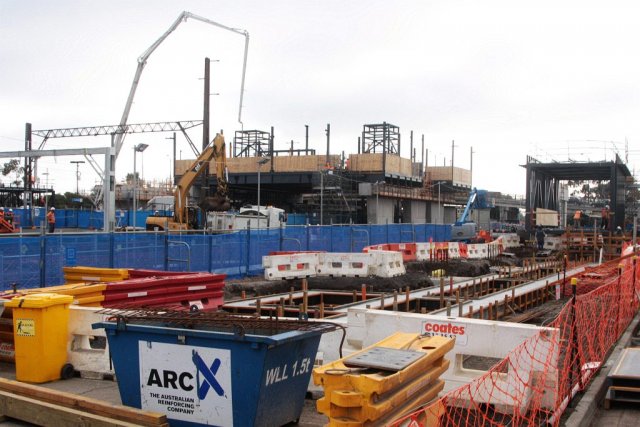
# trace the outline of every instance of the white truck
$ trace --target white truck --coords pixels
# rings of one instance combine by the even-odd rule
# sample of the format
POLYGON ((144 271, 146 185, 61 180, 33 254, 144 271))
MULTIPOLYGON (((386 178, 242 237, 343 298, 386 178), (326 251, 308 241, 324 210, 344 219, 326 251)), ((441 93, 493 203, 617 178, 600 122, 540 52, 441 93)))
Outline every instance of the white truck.
POLYGON ((267 206, 250 205, 241 208, 238 213, 220 212, 207 212, 206 230, 212 232, 224 232, 248 229, 269 229, 278 228, 286 224, 286 214, 283 209, 267 206))

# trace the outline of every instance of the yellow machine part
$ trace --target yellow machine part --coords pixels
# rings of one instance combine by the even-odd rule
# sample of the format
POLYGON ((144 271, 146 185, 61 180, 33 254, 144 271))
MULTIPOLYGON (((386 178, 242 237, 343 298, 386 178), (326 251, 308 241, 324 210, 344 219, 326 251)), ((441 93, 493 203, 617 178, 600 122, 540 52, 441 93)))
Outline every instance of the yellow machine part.
POLYGON ((78 267, 63 267, 65 282, 68 284, 84 282, 102 282, 119 281, 128 279, 129 274, 127 269, 100 268, 94 267, 76 266, 78 267))
POLYGON ((401 413, 431 401, 443 388, 445 383, 438 378, 449 368, 449 361, 443 357, 454 347, 454 339, 439 336, 422 338, 419 334, 398 332, 375 344, 349 356, 314 369, 313 373, 314 383, 323 386, 325 396, 317 401, 317 410, 330 418, 329 425, 346 426, 380 425, 380 420, 386 417, 394 417, 401 413), (393 372, 368 368, 349 368, 348 360, 377 347, 418 351, 426 354, 401 370, 393 372))
MULTIPOLYGON (((378 405, 367 410, 370 414, 377 413, 381 416, 371 419, 365 419, 367 416, 363 414, 364 408, 357 408, 359 411, 354 408, 348 408, 342 416, 331 417, 327 426, 336 427, 369 427, 386 425, 399 417, 436 398, 438 394, 444 387, 444 380, 437 380, 429 390, 419 392, 412 398, 401 402, 396 406, 390 407, 385 403, 378 405)), ((434 427, 439 424, 424 424, 430 427, 434 427)), ((434 416, 430 418, 437 420, 439 418, 434 416)))
POLYGON ((349 356, 314 369, 313 374, 314 384, 323 386, 325 394, 333 390, 359 390, 369 395, 376 394, 381 395, 402 385, 422 374, 454 347, 454 339, 439 336, 429 337, 422 337, 418 334, 398 332, 381 341, 349 356), (375 347, 382 347, 398 349, 422 351, 425 355, 405 369, 394 373, 381 371, 363 373, 359 370, 355 370, 346 366, 345 362, 350 358, 366 352, 375 347))
POLYGON ((379 406, 378 403, 390 401, 394 402, 398 400, 401 402, 412 397, 412 395, 421 390, 429 389, 448 368, 450 364, 448 360, 440 358, 429 368, 421 375, 417 376, 412 380, 402 384, 397 390, 393 390, 381 395, 375 393, 371 394, 357 390, 341 390, 337 389, 333 390, 329 393, 325 392, 325 396, 317 401, 317 406, 319 411, 321 406, 325 415, 329 411, 331 417, 331 408, 335 405, 345 408, 368 406, 379 406))

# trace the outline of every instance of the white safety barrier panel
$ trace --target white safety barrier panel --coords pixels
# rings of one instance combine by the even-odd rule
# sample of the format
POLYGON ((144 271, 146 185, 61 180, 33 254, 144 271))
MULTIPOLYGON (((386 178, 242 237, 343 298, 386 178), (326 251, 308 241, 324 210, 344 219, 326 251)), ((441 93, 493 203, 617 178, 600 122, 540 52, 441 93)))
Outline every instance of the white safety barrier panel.
MULTIPOLYGON (((471 356, 501 360, 528 338, 542 333, 549 339, 538 340, 535 347, 530 354, 526 351, 517 352, 523 357, 530 357, 525 361, 514 361, 509 366, 508 372, 496 375, 492 381, 501 385, 491 388, 492 394, 479 398, 474 394, 474 404, 483 403, 496 405, 496 409, 513 410, 515 404, 523 414, 530 402, 526 399, 513 399, 514 394, 520 396, 527 391, 515 388, 528 383, 545 389, 542 407, 555 408, 557 384, 557 372, 549 370, 549 366, 557 366, 558 350, 551 344, 558 341, 558 329, 506 322, 452 317, 444 317, 411 313, 351 308, 348 313, 347 343, 354 349, 367 347, 398 331, 452 337, 456 338, 454 349, 447 354, 446 358, 450 360, 450 367, 441 378, 445 380, 445 392, 462 386, 485 374, 482 370, 466 368, 464 364, 471 356), (531 360, 531 354, 535 354, 535 360, 531 360), (502 390, 503 394, 498 394, 495 390, 502 390), (545 383, 535 384, 543 379, 545 383)), ((320 351, 324 348, 321 340, 320 351)))
POLYGON ((493 235, 497 238, 502 238, 504 245, 505 248, 509 248, 518 247, 520 246, 520 239, 518 235, 514 233, 502 233, 493 235))
POLYGON ((370 268, 374 260, 374 256, 370 253, 320 253, 318 256, 318 264, 316 272, 317 276, 326 276, 365 277, 370 274, 370 268))
POLYGON ((557 251, 562 250, 563 246, 562 238, 557 236, 546 236, 545 238, 544 245, 544 249, 548 250, 557 251))
POLYGON ((266 280, 293 279, 315 276, 319 260, 318 253, 300 253, 296 254, 263 256, 264 276, 266 280))
POLYGON ((489 248, 490 255, 495 256, 504 252, 504 241, 502 237, 498 237, 498 238, 491 242, 487 244, 489 248))
POLYGON ((416 260, 419 261, 428 261, 430 258, 430 253, 431 243, 427 242, 416 242, 416 260))
POLYGON ((448 253, 449 259, 455 259, 460 258, 460 250, 459 243, 457 242, 449 242, 448 247, 448 253))
POLYGON ((373 256, 373 263, 370 270, 371 274, 381 277, 393 277, 405 274, 406 270, 403 261, 402 255, 400 252, 390 251, 381 251, 375 250, 370 252, 373 256))
POLYGON ((483 259, 488 257, 488 244, 468 244, 467 247, 468 258, 473 259, 483 259))
POLYGON ((87 378, 102 378, 106 375, 114 375, 113 367, 110 364, 108 345, 104 329, 92 329, 92 324, 107 320, 108 315, 100 314, 96 313, 103 308, 97 307, 84 307, 71 305, 69 310, 68 339, 68 362, 72 364, 75 370, 81 373, 81 376, 87 378))

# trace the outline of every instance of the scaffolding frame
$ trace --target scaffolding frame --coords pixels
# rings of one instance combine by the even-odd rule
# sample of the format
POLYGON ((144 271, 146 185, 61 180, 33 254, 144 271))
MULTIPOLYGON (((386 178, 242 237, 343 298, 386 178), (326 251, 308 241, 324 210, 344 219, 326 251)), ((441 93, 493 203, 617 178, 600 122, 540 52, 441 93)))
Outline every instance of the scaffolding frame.
POLYGON ((270 150, 271 134, 268 132, 257 130, 242 130, 235 132, 233 143, 233 157, 261 157, 269 154, 270 150))
POLYGON ((399 154, 400 150, 400 128, 392 124, 385 122, 381 124, 367 124, 363 125, 362 138, 362 153, 370 153, 399 154))

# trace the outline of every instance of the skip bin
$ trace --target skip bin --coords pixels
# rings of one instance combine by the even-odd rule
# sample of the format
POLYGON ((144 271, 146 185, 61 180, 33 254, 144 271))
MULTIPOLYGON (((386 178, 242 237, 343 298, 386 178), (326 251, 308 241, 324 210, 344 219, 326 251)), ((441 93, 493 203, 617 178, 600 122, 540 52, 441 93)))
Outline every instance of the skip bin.
POLYGON ((67 360, 67 350, 69 305, 73 300, 72 296, 62 295, 51 293, 36 293, 14 298, 4 305, 13 309, 13 316, 15 351, 16 379, 23 382, 42 383, 60 379, 67 360))
MULTIPOLYGON (((210 312, 191 313, 160 311, 129 312, 123 311, 109 321, 93 324, 94 329, 105 327, 123 404, 166 414, 173 426, 215 425, 220 426, 280 426, 299 419, 321 335, 335 329, 335 325, 327 323, 273 320, 210 312)), ((108 314, 112 310, 102 310, 108 314)))

